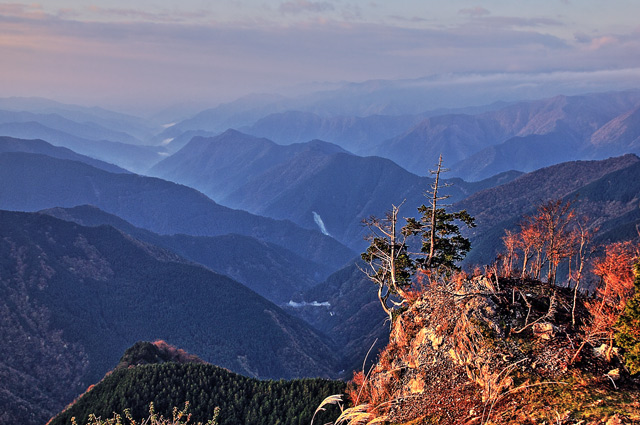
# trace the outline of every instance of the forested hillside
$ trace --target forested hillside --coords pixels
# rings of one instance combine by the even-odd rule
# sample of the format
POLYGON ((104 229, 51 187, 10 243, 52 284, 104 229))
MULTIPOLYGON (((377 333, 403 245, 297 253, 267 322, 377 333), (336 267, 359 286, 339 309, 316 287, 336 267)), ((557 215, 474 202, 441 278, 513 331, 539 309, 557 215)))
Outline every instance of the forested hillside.
POLYGON ((206 360, 246 375, 264 378, 290 378, 306 376, 332 376, 336 370, 336 358, 326 338, 239 283, 187 261, 168 251, 138 241, 109 226, 85 227, 41 214, 1 211, 0 216, 0 292, 2 359, 0 363, 2 404, 6 406, 14 422, 40 424, 111 369, 125 349, 138 340, 163 339, 197 354, 206 360))
MULTIPOLYGON (((213 417, 216 407, 220 409, 219 424, 224 425, 241 424, 288 425, 309 424, 316 408, 324 398, 344 391, 345 382, 322 379, 302 379, 286 381, 262 381, 235 374, 216 366, 209 364, 175 362, 171 360, 127 367, 125 362, 94 386, 70 407, 50 421, 48 425, 68 425, 74 416, 79 424, 85 424, 90 413, 106 419, 111 417, 113 413, 129 409, 135 419, 140 420, 148 416, 149 403, 153 403, 156 414, 171 417, 172 407, 183 407, 187 401, 192 422, 205 421, 213 417)), ((338 414, 337 407, 316 416, 316 420, 325 422, 338 414)), ((124 354, 131 357, 130 351, 142 345, 137 344, 124 354)))

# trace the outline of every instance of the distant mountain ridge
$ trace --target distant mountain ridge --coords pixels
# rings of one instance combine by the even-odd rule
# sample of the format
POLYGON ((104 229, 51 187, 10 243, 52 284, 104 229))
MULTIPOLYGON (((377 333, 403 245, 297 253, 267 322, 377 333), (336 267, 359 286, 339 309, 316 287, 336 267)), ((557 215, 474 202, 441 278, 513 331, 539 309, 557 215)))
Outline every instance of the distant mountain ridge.
POLYGON ((111 140, 129 144, 138 145, 144 144, 141 140, 124 132, 112 130, 96 123, 88 122, 79 123, 66 118, 56 113, 34 113, 26 111, 8 111, 0 109, 0 124, 37 122, 49 128, 77 136, 89 140, 99 141, 102 140, 111 140))
POLYGON ((429 167, 442 154, 455 175, 466 180, 481 180, 496 174, 514 169, 527 172, 564 161, 598 159, 630 153, 640 154, 638 143, 640 120, 637 111, 640 106, 640 90, 554 97, 538 100, 517 102, 486 110, 452 113, 428 113, 408 115, 376 115, 370 112, 359 116, 322 114, 302 109, 275 112, 241 129, 251 134, 268 137, 279 143, 285 144, 318 138, 338 144, 359 155, 378 155, 392 160, 411 172, 420 175, 427 175, 429 167))
POLYGON ((42 139, 53 145, 69 148, 75 152, 117 165, 133 172, 143 172, 162 158, 156 148, 152 147, 133 145, 116 141, 102 140, 97 141, 83 138, 60 130, 50 128, 40 122, 31 121, 27 122, 13 122, 0 124, 0 134, 16 138, 27 139, 42 139))
POLYGON ((217 204, 196 190, 159 179, 136 175, 108 173, 79 162, 57 159, 41 155, 9 152, 0 154, 0 176, 5 183, 0 189, 0 208, 24 211, 34 211, 55 207, 72 207, 85 204, 92 204, 133 224, 160 234, 182 233, 197 236, 213 236, 235 233, 256 237, 297 252, 316 262, 337 268, 346 263, 354 253, 333 239, 318 232, 300 228, 290 222, 274 220, 227 208, 217 204))
POLYGON ((129 171, 112 164, 108 163, 86 156, 78 154, 71 150, 63 147, 56 147, 40 139, 29 140, 13 138, 12 137, 0 136, 0 152, 23 152, 28 153, 41 154, 60 159, 67 159, 82 162, 105 171, 115 173, 129 173, 129 171))
MULTIPOLYGON (((494 260, 497 248, 501 248, 501 238, 504 234, 505 229, 513 229, 522 219, 524 215, 533 213, 537 205, 551 199, 562 199, 573 202, 578 214, 587 216, 593 225, 606 228, 615 222, 615 226, 624 226, 625 222, 619 222, 620 218, 638 209, 637 205, 640 200, 640 188, 636 182, 640 180, 640 158, 632 154, 598 161, 572 161, 548 167, 525 174, 506 184, 479 192, 453 205, 454 209, 465 209, 476 218, 477 227, 472 233, 472 250, 466 259, 473 264, 486 264, 494 260)), ((630 234, 617 236, 627 239, 635 236, 633 230, 630 234)), ((640 223, 637 217, 629 216, 628 219, 640 223)))
POLYGON ((248 236, 233 234, 209 237, 179 234, 173 235, 159 235, 144 229, 137 228, 119 217, 107 213, 93 206, 84 205, 71 208, 52 208, 40 212, 68 221, 72 221, 84 226, 110 225, 140 240, 172 251, 185 258, 203 265, 218 273, 225 275, 243 284, 276 304, 286 303, 293 299, 298 299, 301 292, 315 285, 326 277, 333 270, 301 257, 289 250, 248 236))
POLYGON ((156 165, 150 170, 150 174, 194 187, 215 200, 221 201, 236 189, 269 169, 285 163, 302 152, 313 151, 324 154, 344 151, 341 147, 320 141, 313 141, 308 143, 285 146, 277 144, 267 139, 247 135, 231 129, 215 137, 195 137, 179 151, 156 165))
MULTIPOLYGON (((357 250, 363 246, 363 228, 360 221, 371 215, 382 215, 393 204, 399 205, 404 199, 408 208, 416 208, 426 201, 423 193, 433 181, 429 178, 420 177, 408 172, 388 159, 377 157, 361 157, 354 155, 335 145, 317 140, 293 145, 279 145, 267 139, 247 135, 234 130, 229 130, 214 138, 195 138, 178 152, 155 166, 151 172, 161 177, 197 188, 225 205, 272 218, 290 220, 303 227, 323 231, 345 244, 357 250)), ((445 191, 451 196, 451 202, 460 200, 477 190, 515 177, 517 173, 508 173, 472 185, 459 180, 445 191)))

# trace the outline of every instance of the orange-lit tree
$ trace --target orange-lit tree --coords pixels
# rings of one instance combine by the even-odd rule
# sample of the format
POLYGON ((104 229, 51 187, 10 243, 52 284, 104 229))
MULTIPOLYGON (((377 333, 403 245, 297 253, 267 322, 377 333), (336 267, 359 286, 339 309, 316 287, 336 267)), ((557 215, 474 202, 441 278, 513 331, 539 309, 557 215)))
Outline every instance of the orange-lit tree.
POLYGON ((605 354, 609 360, 613 347, 616 325, 626 307, 629 300, 634 295, 634 265, 639 259, 638 246, 629 241, 613 243, 607 246, 604 257, 594 260, 593 273, 601 278, 596 290, 595 298, 586 304, 587 309, 590 314, 590 320, 585 327, 585 337, 574 358, 575 359, 585 344, 605 343, 609 344, 605 354))
POLYGON ((636 263, 635 268, 635 293, 632 298, 628 301, 626 307, 615 326, 615 341, 624 351, 625 363, 631 374, 636 374, 640 373, 640 263, 636 263))
POLYGON ((506 254, 503 258, 503 273, 510 276, 513 272, 513 260, 521 256, 522 266, 521 278, 530 277, 536 279, 541 279, 543 267, 547 267, 547 281, 555 284, 558 267, 561 262, 574 256, 577 238, 575 231, 576 223, 576 215, 575 210, 571 208, 571 203, 560 200, 551 200, 538 206, 535 213, 529 216, 525 216, 519 227, 519 232, 507 231, 503 238, 506 254))

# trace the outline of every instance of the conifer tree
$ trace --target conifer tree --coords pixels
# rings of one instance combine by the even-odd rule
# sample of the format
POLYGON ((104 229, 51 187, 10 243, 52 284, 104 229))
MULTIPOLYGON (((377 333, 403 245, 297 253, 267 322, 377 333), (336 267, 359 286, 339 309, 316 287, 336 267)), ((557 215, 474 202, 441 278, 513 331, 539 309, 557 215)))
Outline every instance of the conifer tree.
POLYGON ((465 210, 450 213, 439 203, 448 197, 439 195, 441 173, 448 170, 442 169, 442 156, 440 156, 436 170, 431 172, 435 177, 430 189, 426 194, 429 200, 428 205, 418 207, 421 218, 405 218, 406 224, 400 229, 398 225, 398 217, 400 206, 392 206, 392 210, 382 220, 372 216, 364 222, 372 232, 369 238, 370 244, 362 258, 370 267, 364 272, 378 287, 378 297, 385 312, 392 318, 394 309, 405 303, 405 290, 410 287, 417 270, 427 270, 429 274, 442 272, 447 273, 458 268, 456 263, 464 258, 471 246, 470 241, 462 236, 458 223, 462 223, 469 227, 474 227, 474 219, 465 210), (410 252, 408 248, 408 239, 418 235, 421 240, 420 252, 410 252), (399 298, 400 302, 393 300, 394 296, 399 298))

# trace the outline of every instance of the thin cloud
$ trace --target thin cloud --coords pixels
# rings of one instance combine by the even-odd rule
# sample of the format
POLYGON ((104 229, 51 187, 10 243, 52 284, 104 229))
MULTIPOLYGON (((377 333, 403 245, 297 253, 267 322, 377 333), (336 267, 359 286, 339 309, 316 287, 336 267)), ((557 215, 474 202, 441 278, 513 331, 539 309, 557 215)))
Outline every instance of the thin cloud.
POLYGON ((47 15, 44 11, 41 5, 37 4, 33 4, 27 5, 15 3, 7 3, 3 4, 0 4, 0 16, 5 17, 31 19, 43 19, 47 17, 47 15))
POLYGON ((93 5, 86 9, 90 15, 106 21, 114 19, 119 20, 123 19, 133 21, 165 23, 196 22, 209 17, 211 14, 203 10, 191 12, 187 11, 173 11, 162 10, 154 12, 130 8, 105 8, 93 5))
POLYGON ((524 18, 518 17, 492 16, 487 16, 473 22, 480 22, 484 25, 492 27, 515 28, 529 28, 550 27, 548 26, 556 27, 565 25, 562 21, 556 19, 543 17, 524 18))
POLYGON ((593 50, 597 50, 606 46, 617 44, 619 41, 618 39, 612 36, 603 36, 601 37, 593 38, 590 42, 589 48, 593 50))
POLYGON ((279 11, 284 14, 299 14, 308 12, 315 13, 319 13, 328 11, 332 11, 335 9, 332 3, 326 2, 316 2, 305 0, 297 0, 293 1, 290 1, 280 4, 279 11))
POLYGON ((418 23, 427 22, 431 21, 431 20, 421 17, 414 16, 414 17, 409 18, 401 16, 395 15, 393 15, 388 17, 392 19, 399 22, 412 23, 418 23))
POLYGON ((491 12, 488 10, 480 6, 475 6, 477 7, 460 9, 457 14, 466 15, 472 17, 476 17, 489 15, 491 12))
MULTIPOLYGON (((498 76, 517 72, 529 75, 559 71, 640 68, 640 58, 627 52, 640 50, 640 33, 585 36, 586 32, 564 38, 547 33, 548 25, 558 25, 557 21, 543 18, 517 19, 483 15, 460 26, 434 27, 428 24, 408 25, 388 19, 386 24, 339 21, 340 9, 331 14, 334 19, 320 15, 305 20, 292 18, 287 25, 247 19, 241 22, 213 24, 204 20, 184 22, 162 21, 164 12, 139 15, 135 9, 113 9, 107 12, 96 9, 94 15, 106 17, 104 21, 87 18, 86 10, 81 14, 84 18, 65 19, 59 15, 44 15, 35 7, 2 5, 0 16, 0 53, 3 58, 3 68, 0 72, 0 91, 17 95, 33 93, 42 95, 44 89, 83 96, 107 96, 134 99, 178 100, 225 96, 229 98, 253 91, 268 91, 274 87, 316 81, 361 81, 367 79, 391 79, 454 73, 490 73, 498 76)), ((293 5, 314 5, 309 9, 299 8, 288 13, 318 13, 332 10, 318 2, 290 2, 293 5)), ((631 78, 633 72, 607 76, 631 78)), ((593 74, 580 74, 584 79, 595 78, 593 74)), ((577 75, 568 73, 567 84, 577 75)), ((423 18, 416 18, 413 22, 424 22, 423 18)))

